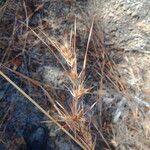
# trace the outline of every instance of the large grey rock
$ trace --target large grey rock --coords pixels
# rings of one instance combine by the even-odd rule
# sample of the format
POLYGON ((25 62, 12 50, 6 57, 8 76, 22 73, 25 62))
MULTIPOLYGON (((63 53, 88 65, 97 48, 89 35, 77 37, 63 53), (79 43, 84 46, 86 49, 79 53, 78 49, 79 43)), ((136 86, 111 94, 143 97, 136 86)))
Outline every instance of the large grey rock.
POLYGON ((96 7, 96 13, 100 19, 106 36, 106 44, 110 46, 116 47, 123 48, 128 51, 132 50, 145 51, 150 51, 150 1, 148 0, 96 0, 95 6, 93 7, 96 7))

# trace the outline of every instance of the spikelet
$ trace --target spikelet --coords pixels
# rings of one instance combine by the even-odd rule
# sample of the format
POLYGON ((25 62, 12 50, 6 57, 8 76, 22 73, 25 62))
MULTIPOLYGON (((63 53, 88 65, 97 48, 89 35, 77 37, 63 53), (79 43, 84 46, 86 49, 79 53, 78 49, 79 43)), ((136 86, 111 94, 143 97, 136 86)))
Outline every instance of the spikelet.
POLYGON ((90 88, 88 89, 85 88, 83 84, 79 84, 77 88, 78 89, 73 89, 71 92, 72 96, 77 100, 82 96, 88 93, 89 93, 90 88))
POLYGON ((67 72, 67 75, 73 83, 75 81, 78 80, 78 75, 76 71, 72 69, 71 70, 67 72))
POLYGON ((85 72, 86 65, 87 59, 87 53, 90 41, 93 25, 93 21, 91 27, 87 44, 87 48, 86 48, 84 60, 82 69, 80 73, 77 72, 77 67, 78 67, 77 63, 76 40, 76 19, 75 21, 75 30, 73 35, 72 31, 70 35, 70 40, 68 40, 67 36, 64 37, 62 41, 58 41, 55 39, 49 39, 49 40, 53 46, 57 49, 60 54, 65 60, 67 64, 67 68, 64 67, 66 74, 71 82, 72 89, 70 90, 69 90, 72 96, 72 101, 70 107, 71 112, 68 112, 62 105, 57 102, 56 109, 59 115, 59 119, 61 122, 65 122, 65 125, 73 132, 75 137, 83 144, 86 149, 87 150, 93 150, 95 146, 93 142, 91 133, 86 123, 85 113, 83 105, 80 103, 81 97, 88 93, 90 93, 89 92, 91 88, 85 88, 84 82, 86 77, 85 72))
POLYGON ((66 61, 70 67, 74 67, 73 66, 76 60, 73 52, 72 51, 72 50, 67 41, 65 41, 61 46, 60 48, 60 52, 63 57, 66 61))

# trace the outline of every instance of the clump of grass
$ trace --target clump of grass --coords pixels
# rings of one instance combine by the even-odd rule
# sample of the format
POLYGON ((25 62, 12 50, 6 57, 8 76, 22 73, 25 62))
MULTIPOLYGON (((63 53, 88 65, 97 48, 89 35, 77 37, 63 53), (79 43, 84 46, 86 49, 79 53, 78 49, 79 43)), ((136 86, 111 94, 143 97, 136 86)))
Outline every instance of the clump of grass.
MULTIPOLYGON (((27 25, 25 27, 30 28, 33 33, 50 49, 50 47, 47 43, 47 41, 49 42, 51 46, 58 50, 58 51, 62 57, 66 62, 67 67, 63 64, 62 60, 60 60, 58 56, 53 52, 55 56, 59 61, 63 68, 66 75, 70 81, 71 85, 71 88, 67 87, 70 92, 71 97, 72 95, 72 101, 70 107, 70 111, 67 109, 57 101, 53 100, 48 92, 42 87, 41 87, 44 91, 56 110, 58 114, 58 118, 53 118, 28 95, 12 81, 1 71, 0 70, 0 75, 2 76, 9 82, 18 90, 31 102, 43 113, 53 122, 69 136, 78 144, 84 149, 89 150, 94 150, 95 148, 95 140, 93 140, 92 135, 85 116, 86 116, 86 111, 82 102, 82 97, 88 93, 90 92, 91 87, 87 88, 86 87, 85 83, 86 75, 85 73, 87 61, 87 54, 92 33, 94 21, 94 18, 92 21, 86 48, 85 53, 83 64, 82 68, 80 72, 78 72, 77 56, 76 47, 76 21, 75 19, 74 31, 71 31, 71 33, 69 39, 66 37, 60 42, 53 38, 48 37, 44 32, 40 30, 42 32, 40 33, 44 35, 44 38, 41 37, 33 30, 27 25), (44 40, 45 38, 46 36, 46 40, 44 40)), ((25 77, 21 75, 23 78, 25 77)), ((93 106, 95 105, 94 103, 93 106)))
POLYGON ((68 112, 67 109, 58 102, 54 105, 59 115, 58 120, 65 123, 68 128, 72 131, 77 139, 89 150, 94 149, 95 145, 95 144, 92 139, 92 136, 90 132, 90 128, 88 127, 86 123, 85 112, 84 107, 81 102, 81 97, 88 93, 89 92, 91 88, 86 88, 84 84, 85 78, 86 78, 85 71, 87 59, 87 53, 92 32, 93 26, 93 20, 91 27, 87 44, 84 60, 82 70, 78 73, 77 69, 78 67, 77 63, 76 48, 76 22, 75 20, 74 37, 71 33, 69 40, 67 38, 63 40, 62 44, 56 40, 49 38, 48 39, 52 46, 55 47, 67 63, 69 70, 65 69, 67 73, 67 75, 70 80, 72 85, 70 90, 69 88, 69 90, 72 96, 71 111, 72 112, 68 112))
POLYGON ((89 126, 87 126, 87 121, 85 115, 86 115, 86 111, 83 105, 82 101, 82 97, 88 93, 89 93, 91 88, 92 87, 86 88, 85 83, 86 76, 85 72, 87 61, 87 54, 92 33, 94 21, 94 19, 93 18, 89 33, 89 35, 85 52, 83 64, 82 68, 80 72, 78 72, 77 56, 76 47, 76 21, 75 19, 74 31, 71 31, 70 37, 69 38, 65 37, 62 41, 59 41, 55 38, 51 38, 47 36, 45 32, 40 29, 39 30, 44 37, 43 39, 40 34, 40 37, 35 31, 31 29, 32 32, 50 49, 50 48, 49 44, 57 50, 65 61, 67 66, 64 65, 62 61, 57 55, 54 51, 52 51, 55 57, 57 58, 64 69, 66 75, 70 81, 71 85, 71 88, 67 87, 72 97, 72 101, 70 107, 70 111, 69 111, 62 105, 57 101, 55 101, 52 99, 47 91, 43 89, 56 110, 58 114, 57 121, 61 123, 65 123, 64 127, 73 133, 75 138, 81 143, 82 147, 83 147, 88 150, 92 150, 95 149, 95 140, 93 141, 91 132, 89 126))

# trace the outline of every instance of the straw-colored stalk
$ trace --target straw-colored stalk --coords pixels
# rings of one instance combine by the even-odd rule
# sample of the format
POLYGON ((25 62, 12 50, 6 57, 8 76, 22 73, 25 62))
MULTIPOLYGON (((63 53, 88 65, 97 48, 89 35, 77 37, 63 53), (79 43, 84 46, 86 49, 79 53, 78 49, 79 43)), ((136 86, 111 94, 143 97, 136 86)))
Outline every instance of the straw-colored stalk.
MULTIPOLYGON (((78 139, 87 150, 94 150, 95 144, 95 142, 93 142, 91 133, 89 128, 86 124, 86 120, 85 115, 86 112, 81 102, 81 97, 88 93, 90 93, 89 92, 91 88, 85 88, 84 82, 86 77, 85 75, 85 71, 87 59, 87 54, 91 37, 93 27, 94 19, 93 17, 92 23, 89 34, 89 36, 85 53, 85 55, 82 69, 80 73, 77 72, 77 67, 76 44, 76 20, 75 18, 74 32, 75 33, 71 32, 69 41, 67 37, 62 41, 61 42, 54 38, 50 38, 45 32, 40 29, 38 30, 45 36, 43 37, 47 39, 47 42, 36 33, 33 29, 29 27, 34 34, 36 36, 50 49, 49 45, 48 43, 56 49, 57 49, 60 54, 66 62, 68 66, 69 70, 67 70, 62 62, 58 57, 56 53, 53 50, 52 52, 54 55, 58 60, 64 69, 66 73, 66 74, 71 82, 72 86, 71 90, 70 88, 69 90, 72 96, 71 112, 68 112, 59 102, 51 100, 54 107, 58 113, 58 119, 60 122, 64 122, 68 128, 72 131, 77 139, 78 142, 78 139)), ((47 96, 51 99, 48 93, 47 92, 47 96)))
POLYGON ((81 141, 83 145, 89 149, 89 150, 94 149, 94 142, 92 142, 92 137, 90 131, 86 125, 86 122, 84 108, 80 101, 81 101, 81 97, 88 93, 89 93, 90 88, 85 88, 84 81, 85 77, 86 79, 85 73, 85 69, 87 57, 87 53, 90 40, 93 26, 93 21, 91 27, 89 37, 85 54, 84 62, 83 63, 83 67, 80 73, 77 72, 77 66, 76 47, 76 23, 75 21, 75 26, 74 35, 72 34, 70 35, 70 39, 69 41, 66 37, 63 41, 64 42, 59 42, 55 39, 49 38, 48 39, 52 46, 54 46, 65 60, 67 64, 70 69, 71 70, 67 71, 67 75, 70 80, 72 85, 72 89, 69 89, 70 92, 72 96, 71 113, 67 112, 66 111, 66 110, 62 105, 57 102, 57 108, 56 108, 59 114, 59 118, 61 122, 62 121, 66 123, 70 130, 74 132, 76 137, 81 141))

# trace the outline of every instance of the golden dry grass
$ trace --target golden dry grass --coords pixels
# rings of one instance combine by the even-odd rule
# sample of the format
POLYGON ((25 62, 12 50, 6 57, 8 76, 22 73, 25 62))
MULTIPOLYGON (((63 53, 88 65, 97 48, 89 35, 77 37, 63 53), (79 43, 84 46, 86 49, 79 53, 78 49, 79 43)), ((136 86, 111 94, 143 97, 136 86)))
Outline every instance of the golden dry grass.
MULTIPOLYGON (((2 76, 9 82, 18 90, 33 104, 52 121, 79 145, 84 149, 89 150, 93 150, 95 146, 95 140, 93 141, 91 132, 89 126, 87 126, 84 107, 81 102, 81 97, 88 93, 89 92, 91 88, 85 88, 84 81, 86 77, 85 72, 87 60, 87 53, 89 46, 89 44, 91 37, 93 26, 94 20, 93 18, 89 34, 89 35, 86 49, 82 69, 80 73, 77 72, 77 68, 76 45, 76 22, 75 20, 74 35, 71 33, 69 41, 66 41, 69 39, 63 39, 65 40, 61 43, 59 42, 55 39, 47 37, 47 36, 44 32, 40 30, 45 37, 46 35, 46 37, 52 46, 56 48, 61 55, 65 60, 68 66, 66 69, 60 59, 59 60, 61 63, 67 76, 68 76, 70 80, 72 85, 70 90, 69 88, 69 90, 72 96, 72 102, 71 107, 69 112, 64 106, 63 106, 58 102, 52 99, 47 91, 42 87, 41 87, 45 92, 51 103, 52 103, 58 114, 58 116, 56 119, 51 116, 40 106, 30 97, 12 81, 1 71, 0 70, 0 75, 2 76), (72 133, 73 135, 70 134, 72 133)), ((35 36, 37 36, 45 45, 49 47, 46 43, 36 32, 31 29, 35 36)), ((25 78, 28 79, 33 82, 38 83, 32 80, 31 80, 23 75, 19 74, 20 75, 25 78)), ((54 54, 57 58, 56 54, 54 54)))

